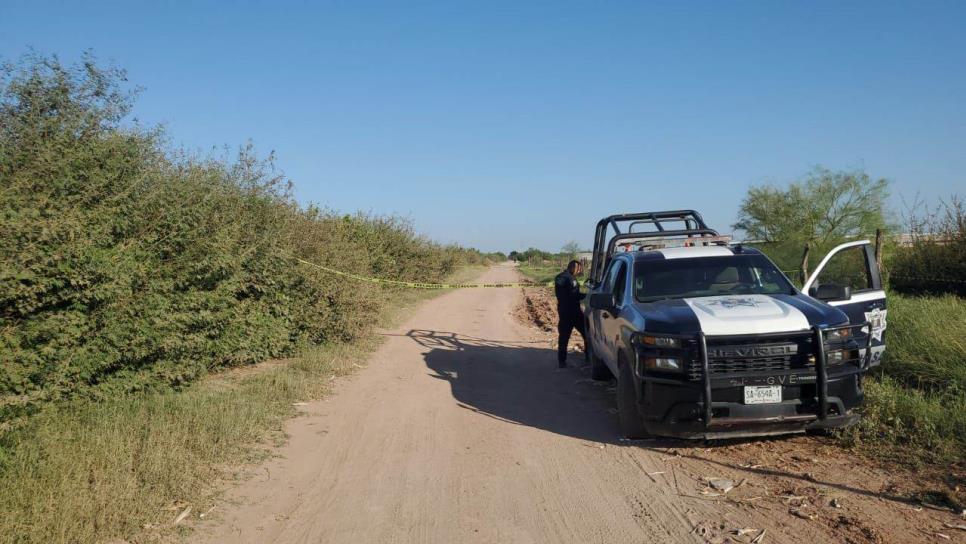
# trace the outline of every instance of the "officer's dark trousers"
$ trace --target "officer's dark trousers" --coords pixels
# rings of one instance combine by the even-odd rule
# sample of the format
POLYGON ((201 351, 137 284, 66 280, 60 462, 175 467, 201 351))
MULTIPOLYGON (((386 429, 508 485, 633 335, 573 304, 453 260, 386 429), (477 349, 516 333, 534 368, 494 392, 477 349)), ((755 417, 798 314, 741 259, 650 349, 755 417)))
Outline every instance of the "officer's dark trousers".
POLYGON ((558 323, 558 365, 562 367, 566 365, 566 360, 568 345, 573 330, 575 327, 584 339, 586 346, 586 342, 583 318, 579 311, 567 311, 563 310, 558 307, 559 322, 558 323))

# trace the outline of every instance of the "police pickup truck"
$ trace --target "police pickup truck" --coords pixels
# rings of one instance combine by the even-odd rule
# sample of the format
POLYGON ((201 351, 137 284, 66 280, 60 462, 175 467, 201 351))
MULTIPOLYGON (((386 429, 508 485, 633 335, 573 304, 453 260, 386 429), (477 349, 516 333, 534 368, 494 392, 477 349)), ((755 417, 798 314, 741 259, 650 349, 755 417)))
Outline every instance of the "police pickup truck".
POLYGON ((858 241, 841 244, 824 257, 800 292, 767 256, 754 248, 733 244, 706 226, 701 216, 693 210, 616 214, 598 222, 584 311, 589 358, 594 379, 617 379, 617 401, 621 432, 627 439, 656 435, 696 438, 758 436, 828 429, 849 425, 858 418, 855 409, 863 403, 863 375, 881 359, 886 325, 886 298, 870 242, 858 241))

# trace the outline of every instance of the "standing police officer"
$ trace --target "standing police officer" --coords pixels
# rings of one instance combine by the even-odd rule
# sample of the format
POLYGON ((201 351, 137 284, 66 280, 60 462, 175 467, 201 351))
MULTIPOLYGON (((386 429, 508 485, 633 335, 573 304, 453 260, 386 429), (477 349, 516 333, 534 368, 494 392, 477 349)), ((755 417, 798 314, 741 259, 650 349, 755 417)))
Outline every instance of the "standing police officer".
POLYGON ((568 264, 567 268, 555 277, 554 284, 559 319, 558 324, 558 368, 566 368, 567 349, 570 337, 575 327, 586 343, 584 327, 584 322, 579 303, 584 295, 580 293, 579 286, 576 277, 580 275, 582 270, 581 264, 575 260, 571 260, 568 264))

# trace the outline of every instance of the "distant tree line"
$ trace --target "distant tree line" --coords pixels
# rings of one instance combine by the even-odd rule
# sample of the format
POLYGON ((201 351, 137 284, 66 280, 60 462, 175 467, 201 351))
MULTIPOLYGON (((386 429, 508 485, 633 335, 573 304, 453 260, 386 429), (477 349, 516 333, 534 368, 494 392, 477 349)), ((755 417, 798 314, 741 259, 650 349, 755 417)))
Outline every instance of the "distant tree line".
POLYGON ((508 259, 523 263, 529 263, 535 266, 542 266, 546 265, 559 266, 563 266, 569 261, 577 258, 581 252, 577 242, 571 241, 563 245, 559 252, 552 252, 532 247, 522 251, 510 251, 508 255, 508 259))

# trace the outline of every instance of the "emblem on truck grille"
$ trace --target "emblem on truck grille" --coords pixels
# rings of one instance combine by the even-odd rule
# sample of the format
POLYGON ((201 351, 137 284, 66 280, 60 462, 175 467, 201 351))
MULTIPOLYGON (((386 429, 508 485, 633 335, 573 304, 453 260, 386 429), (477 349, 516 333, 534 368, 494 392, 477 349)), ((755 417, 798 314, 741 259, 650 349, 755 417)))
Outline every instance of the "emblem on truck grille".
POLYGON ((797 344, 784 344, 780 345, 717 346, 708 348, 708 356, 712 358, 741 358, 764 357, 772 357, 789 355, 798 353, 798 348, 797 344))

